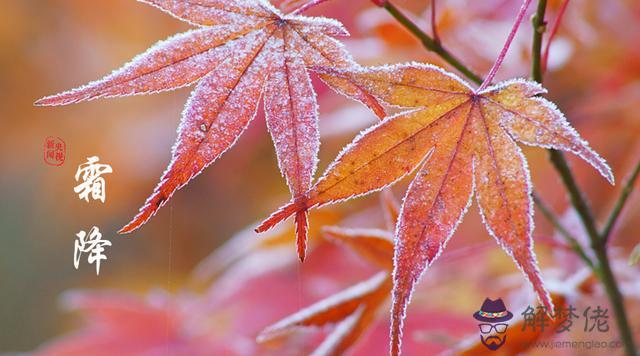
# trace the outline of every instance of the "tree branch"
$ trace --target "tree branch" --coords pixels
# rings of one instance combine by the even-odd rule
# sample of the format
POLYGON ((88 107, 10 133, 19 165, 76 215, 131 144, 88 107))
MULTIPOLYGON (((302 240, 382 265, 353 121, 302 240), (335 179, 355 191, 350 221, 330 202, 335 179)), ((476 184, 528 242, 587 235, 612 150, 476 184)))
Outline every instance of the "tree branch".
POLYGON ((531 73, 532 79, 541 84, 543 79, 542 74, 541 58, 542 40, 543 35, 546 30, 546 23, 544 19, 547 2, 546 0, 539 0, 536 12, 532 19, 532 23, 534 32, 532 44, 532 60, 531 73))
POLYGON ((569 245, 580 258, 593 270, 595 267, 592 260, 588 256, 580 244, 577 240, 560 222, 543 200, 534 192, 533 197, 535 203, 538 207, 542 213, 551 223, 565 239, 569 245))
POLYGON ((466 77, 477 84, 482 84, 483 79, 466 66, 439 43, 423 31, 411 20, 389 1, 385 1, 381 6, 385 9, 400 23, 409 31, 420 40, 424 47, 430 51, 437 53, 440 57, 459 71, 466 77))
POLYGON ((633 190, 635 182, 640 174, 640 159, 636 165, 624 186, 617 201, 616 202, 612 211, 600 235, 604 245, 606 245, 613 229, 630 195, 633 190))

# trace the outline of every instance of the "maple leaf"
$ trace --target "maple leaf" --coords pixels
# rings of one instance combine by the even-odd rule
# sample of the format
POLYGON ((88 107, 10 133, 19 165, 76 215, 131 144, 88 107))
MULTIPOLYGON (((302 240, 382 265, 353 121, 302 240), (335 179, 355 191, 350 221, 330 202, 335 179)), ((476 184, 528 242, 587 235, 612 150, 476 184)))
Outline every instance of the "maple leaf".
POLYGON ((612 184, 614 179, 609 166, 588 145, 569 124, 562 113, 551 102, 537 96, 546 92, 539 84, 524 80, 510 80, 477 92, 456 76, 434 66, 416 63, 356 69, 338 72, 330 69, 317 70, 341 75, 389 105, 413 108, 387 118, 363 132, 343 150, 309 192, 305 201, 293 201, 279 209, 260 225, 255 231, 264 231, 290 216, 302 211, 376 191, 392 184, 421 166, 405 194, 396 233, 394 281, 391 336, 392 355, 400 352, 402 325, 414 286, 426 269, 440 254, 470 205, 474 191, 486 229, 513 259, 533 287, 543 305, 552 311, 552 302, 543 284, 533 250, 532 234, 533 226, 531 185, 526 161, 516 141, 529 145, 571 151, 592 165, 612 184))
MULTIPOLYGON (((267 125, 275 145, 279 166, 295 200, 302 200, 309 189, 316 166, 319 143, 317 101, 307 70, 311 66, 351 67, 357 65, 335 37, 349 35, 340 23, 332 19, 283 14, 266 1, 253 0, 140 0, 199 27, 160 42, 108 76, 85 86, 38 100, 35 105, 63 105, 101 98, 144 94, 176 89, 197 82, 183 112, 177 140, 172 153, 172 160, 154 191, 132 221, 121 229, 119 233, 129 233, 147 222, 170 197, 234 144, 256 114, 260 99, 263 94, 267 125)), ((321 73, 321 79, 344 94, 364 103, 380 116, 384 116, 384 110, 371 95, 365 93, 347 79, 321 73)), ((302 211, 296 216, 299 258, 304 259, 307 230, 307 213, 302 211)))

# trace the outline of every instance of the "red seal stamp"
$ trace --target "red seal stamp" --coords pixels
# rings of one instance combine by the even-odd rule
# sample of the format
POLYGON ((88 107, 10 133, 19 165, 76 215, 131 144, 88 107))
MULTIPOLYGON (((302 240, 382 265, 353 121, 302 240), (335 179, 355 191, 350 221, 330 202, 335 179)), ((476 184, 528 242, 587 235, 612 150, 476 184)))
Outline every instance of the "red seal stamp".
POLYGON ((50 136, 45 139, 44 148, 44 160, 46 164, 54 166, 60 166, 64 163, 66 156, 66 144, 61 138, 57 137, 50 136))

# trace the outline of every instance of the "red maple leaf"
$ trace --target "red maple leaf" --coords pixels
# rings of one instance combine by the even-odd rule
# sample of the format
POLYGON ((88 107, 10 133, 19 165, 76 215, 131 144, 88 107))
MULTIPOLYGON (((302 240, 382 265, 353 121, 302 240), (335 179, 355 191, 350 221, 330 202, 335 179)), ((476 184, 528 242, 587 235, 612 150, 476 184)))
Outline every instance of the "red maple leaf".
POLYGON ((550 102, 536 95, 546 92, 539 84, 523 80, 512 80, 478 91, 456 76, 434 66, 411 63, 402 65, 344 70, 341 75, 390 105, 413 108, 390 117, 363 132, 341 153, 307 194, 307 201, 293 201, 275 212, 255 230, 260 232, 301 211, 363 195, 389 186, 420 167, 405 196, 396 231, 396 238, 391 340, 392 354, 399 354, 403 322, 408 304, 415 285, 428 266, 439 256, 469 207, 474 193, 487 231, 514 260, 530 282, 542 303, 552 311, 552 302, 543 284, 533 250, 532 236, 533 214, 529 173, 525 159, 515 141, 531 145, 570 151, 594 166, 612 184, 613 176, 609 167, 588 145, 569 124, 562 113, 550 102))
MULTIPOLYGON (((64 105, 101 98, 152 93, 180 88, 198 82, 185 107, 171 161, 159 183, 138 214, 119 233, 129 233, 147 222, 172 195, 232 146, 256 114, 260 99, 263 95, 267 124, 275 145, 279 166, 296 201, 304 200, 316 168, 319 139, 317 124, 318 116, 316 96, 307 71, 308 66, 351 67, 355 64, 340 42, 332 37, 349 35, 340 23, 332 19, 304 17, 296 14, 283 14, 267 2, 258 0, 140 0, 199 27, 160 42, 105 78, 66 92, 37 100, 36 105, 64 105)), ((374 98, 343 78, 321 75, 322 79, 333 88, 364 103, 381 117, 385 113, 374 98)), ((302 211, 296 216, 299 254, 303 260, 306 246, 307 214, 302 211)))

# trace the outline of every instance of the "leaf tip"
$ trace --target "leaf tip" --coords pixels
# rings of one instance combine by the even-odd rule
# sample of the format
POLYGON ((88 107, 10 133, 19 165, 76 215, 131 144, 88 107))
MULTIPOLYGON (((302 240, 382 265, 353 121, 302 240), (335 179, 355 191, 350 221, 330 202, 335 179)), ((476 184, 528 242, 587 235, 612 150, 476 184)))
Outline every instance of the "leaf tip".
POLYGON ((37 100, 32 104, 37 107, 47 106, 46 103, 46 97, 44 97, 37 100))
POLYGON ((609 169, 605 177, 609 183, 613 186, 617 183, 615 183, 615 178, 611 169, 609 169))
POLYGON ((595 167, 598 172, 605 178, 610 185, 615 186, 615 178, 612 170, 608 163, 603 159, 598 156, 595 156, 600 160, 599 165, 597 165, 589 161, 588 161, 591 165, 595 167))
POLYGON ((296 213, 299 209, 299 207, 296 203, 292 202, 280 208, 273 213, 258 226, 253 230, 257 233, 261 233, 269 230, 296 213))
POLYGON ((390 354, 394 356, 400 355, 402 340, 402 332, 404 320, 406 313, 406 309, 411 297, 415 281, 412 281, 408 286, 398 279, 398 270, 396 264, 396 269, 394 272, 394 285, 392 293, 391 325, 390 330, 390 354))
POLYGON ((271 339, 268 334, 268 329, 269 328, 265 329, 256 336, 256 343, 260 344, 270 340, 271 339))
POLYGON ((49 106, 53 106, 64 105, 63 103, 59 103, 59 96, 57 95, 51 95, 53 96, 49 96, 43 97, 35 101, 33 105, 39 107, 49 106))
POLYGON ((121 235, 127 235, 139 228, 139 223, 138 225, 135 218, 134 220, 133 220, 129 223, 116 232, 121 235))
POLYGON ((156 201, 153 200, 154 196, 152 195, 145 205, 141 208, 139 212, 130 222, 120 229, 117 233, 122 235, 130 233, 138 229, 148 221, 166 201, 165 199, 156 200, 156 201), (149 202, 153 202, 155 204, 150 204, 149 202), (151 208, 153 206, 156 208, 151 208))

